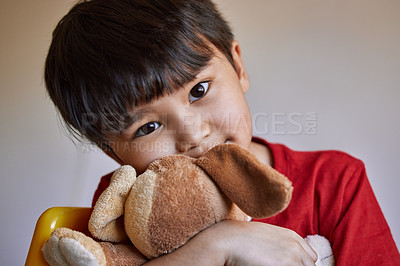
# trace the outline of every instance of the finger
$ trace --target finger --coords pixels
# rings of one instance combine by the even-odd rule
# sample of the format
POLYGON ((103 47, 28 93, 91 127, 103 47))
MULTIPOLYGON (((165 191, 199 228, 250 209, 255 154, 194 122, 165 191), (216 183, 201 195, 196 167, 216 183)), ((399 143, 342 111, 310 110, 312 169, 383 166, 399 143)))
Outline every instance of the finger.
POLYGON ((308 256, 313 262, 312 266, 318 259, 318 255, 307 242, 303 239, 302 239, 300 240, 299 241, 300 244, 306 252, 308 256))
POLYGON ((317 261, 318 257, 318 256, 312 248, 300 237, 300 238, 297 243, 298 245, 298 258, 301 262, 301 265, 308 266, 315 266, 315 262, 317 261))
POLYGON ((295 234, 294 235, 295 238, 300 245, 310 258, 315 262, 318 260, 318 255, 312 248, 303 238, 293 231, 290 231, 295 234))
POLYGON ((303 256, 301 262, 302 260, 302 265, 307 266, 315 266, 315 262, 310 256, 306 255, 307 256, 303 256))

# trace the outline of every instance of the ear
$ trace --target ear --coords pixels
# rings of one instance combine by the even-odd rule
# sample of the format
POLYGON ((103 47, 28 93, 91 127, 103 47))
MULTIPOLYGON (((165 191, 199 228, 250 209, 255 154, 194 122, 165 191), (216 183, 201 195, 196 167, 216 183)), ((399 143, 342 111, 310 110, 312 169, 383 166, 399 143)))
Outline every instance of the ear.
POLYGON ((284 176, 269 166, 261 162, 252 154, 246 150, 235 144, 222 144, 213 148, 195 162, 208 173, 226 195, 229 198, 243 211, 250 216, 254 218, 258 218, 269 217, 278 213, 285 209, 288 205, 291 199, 292 189, 291 182, 284 176))
POLYGON ((112 176, 110 184, 104 192, 100 196, 94 208, 89 221, 89 231, 97 238, 104 241, 121 242, 128 239, 128 238, 125 232, 123 220, 124 210, 124 205, 127 197, 136 179, 136 170, 132 167, 127 165, 119 168, 112 176))
POLYGON ((231 45, 231 52, 233 60, 236 70, 242 89, 243 93, 247 92, 249 88, 249 79, 243 62, 241 50, 239 43, 237 41, 233 41, 231 45))

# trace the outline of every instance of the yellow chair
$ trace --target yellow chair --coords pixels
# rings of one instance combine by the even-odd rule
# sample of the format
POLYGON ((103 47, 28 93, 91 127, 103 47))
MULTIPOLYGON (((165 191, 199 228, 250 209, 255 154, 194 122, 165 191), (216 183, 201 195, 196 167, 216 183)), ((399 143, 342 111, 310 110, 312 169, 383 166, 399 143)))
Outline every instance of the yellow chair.
POLYGON ((33 266, 48 265, 43 256, 41 249, 46 240, 50 237, 51 233, 57 228, 64 227, 70 228, 84 233, 90 235, 88 231, 88 223, 91 212, 91 208, 85 207, 54 207, 45 211, 38 219, 32 239, 25 265, 28 266, 33 266))

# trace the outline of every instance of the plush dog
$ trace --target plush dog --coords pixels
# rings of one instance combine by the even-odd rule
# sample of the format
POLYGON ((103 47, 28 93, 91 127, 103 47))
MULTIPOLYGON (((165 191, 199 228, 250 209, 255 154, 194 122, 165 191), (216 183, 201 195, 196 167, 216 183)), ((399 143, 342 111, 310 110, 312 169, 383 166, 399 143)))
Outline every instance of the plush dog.
MULTIPOLYGON (((42 249, 46 259, 52 265, 140 265, 149 260, 176 250, 205 228, 227 219, 247 221, 253 218, 270 217, 284 210, 289 204, 293 188, 289 180, 271 167, 258 161, 255 156, 237 145, 231 144, 225 144, 214 147, 198 159, 180 155, 169 155, 151 163, 146 171, 137 177, 134 169, 129 166, 123 166, 114 173, 109 186, 100 196, 93 210, 89 223, 89 230, 95 238, 104 242, 97 242, 81 233, 64 228, 56 229, 42 249)), ((319 255, 319 260, 324 259, 324 265, 332 265, 334 259, 328 240, 314 235, 309 242, 319 255)))

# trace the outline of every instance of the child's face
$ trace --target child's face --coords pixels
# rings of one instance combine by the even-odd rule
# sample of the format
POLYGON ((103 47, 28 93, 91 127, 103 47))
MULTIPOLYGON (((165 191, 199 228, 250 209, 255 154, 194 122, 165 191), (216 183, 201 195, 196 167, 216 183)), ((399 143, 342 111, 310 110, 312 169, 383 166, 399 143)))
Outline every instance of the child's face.
POLYGON ((248 148, 251 142, 252 130, 250 113, 244 95, 249 86, 248 80, 241 57, 239 46, 235 41, 232 46, 233 58, 237 69, 236 71, 227 59, 218 51, 206 67, 198 75, 194 80, 172 94, 164 96, 150 103, 133 108, 131 112, 137 120, 120 135, 111 139, 111 146, 122 164, 130 164, 140 173, 144 172, 149 163, 163 156, 170 154, 182 154, 194 157, 199 157, 215 145, 228 142, 235 143, 248 148))

